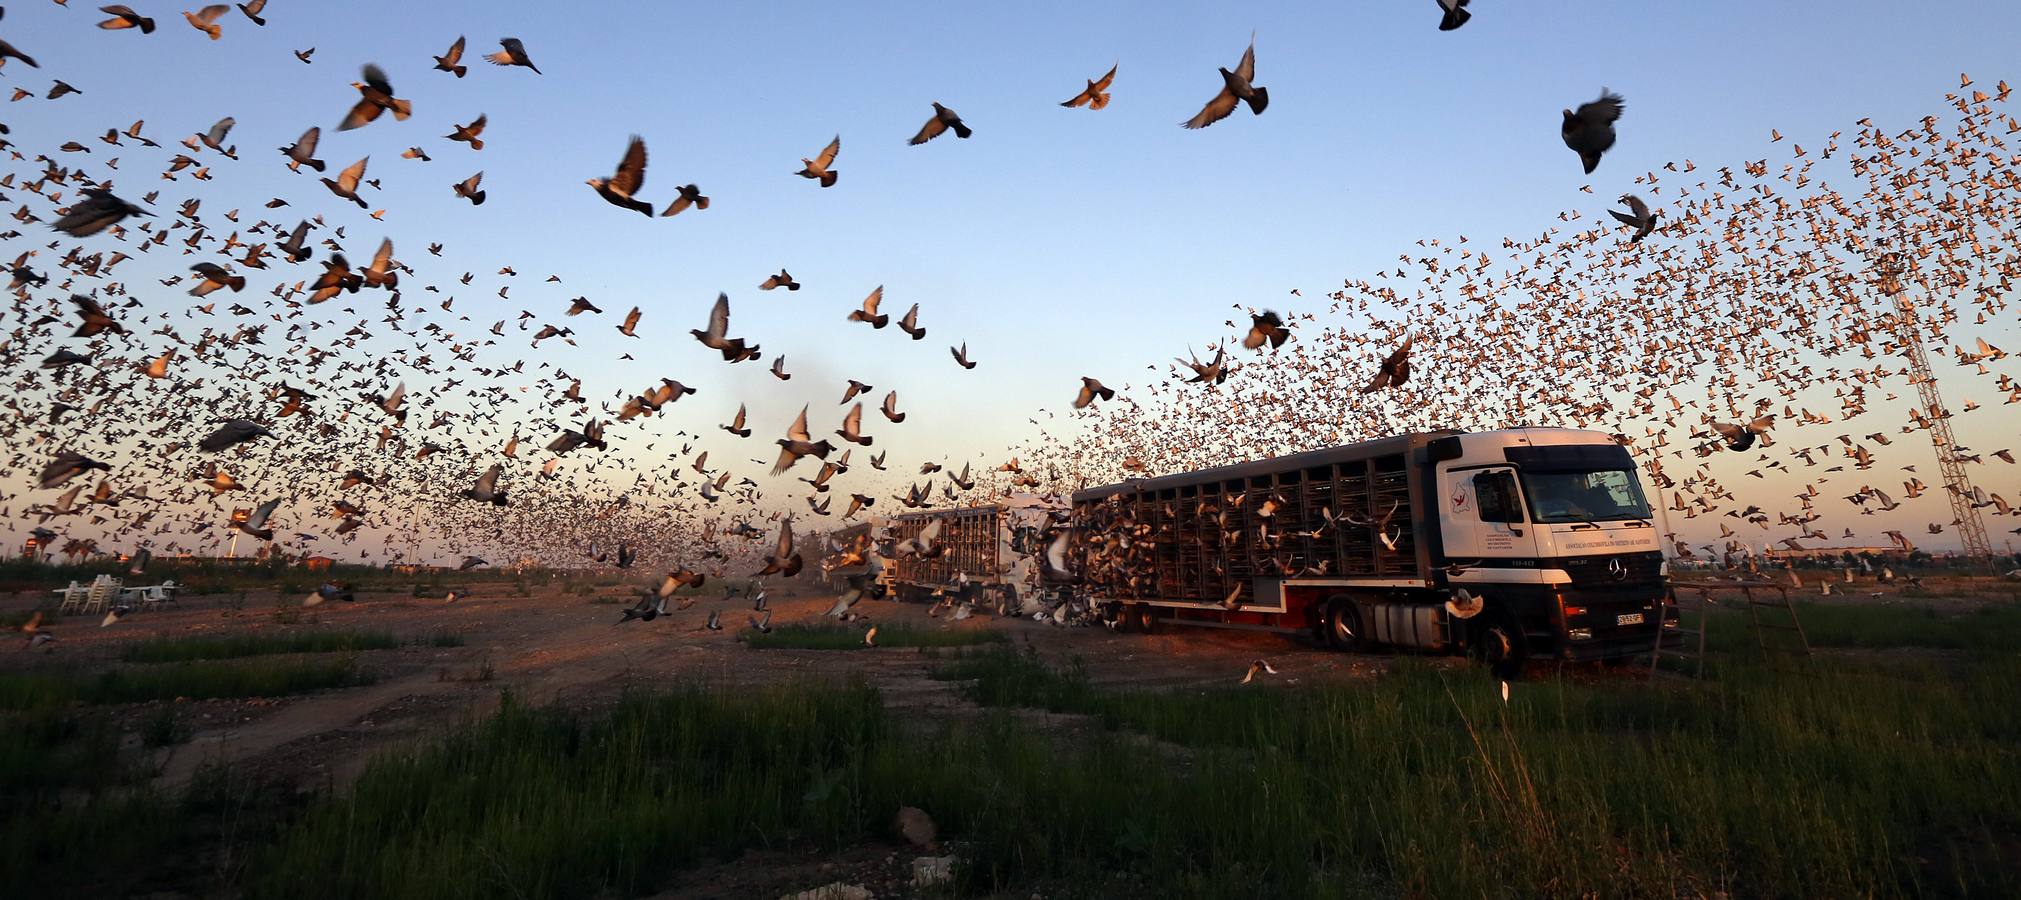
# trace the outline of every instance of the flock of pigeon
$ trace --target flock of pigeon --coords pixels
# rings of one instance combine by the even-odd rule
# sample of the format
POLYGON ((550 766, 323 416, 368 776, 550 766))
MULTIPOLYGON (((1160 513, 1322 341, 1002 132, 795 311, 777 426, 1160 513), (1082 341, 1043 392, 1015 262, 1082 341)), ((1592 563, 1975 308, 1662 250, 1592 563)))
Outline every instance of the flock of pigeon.
MULTIPOLYGON (((0 463, 0 516, 61 530, 66 554, 212 552, 231 534, 253 537, 262 552, 302 554, 338 541, 357 559, 413 560, 420 534, 453 552, 563 565, 641 564, 670 571, 635 616, 653 618, 678 590, 722 573, 797 574, 794 516, 855 516, 1073 488, 1422 429, 1562 423, 1618 431, 1647 462, 1675 517, 1720 519, 1725 554, 1747 550, 1746 527, 1789 546, 1838 540, 1827 507, 1843 498, 1850 513, 1893 511, 1896 492, 1872 473, 1879 450, 1940 419, 1979 408, 1901 410, 1903 335, 1914 335, 1988 380, 2003 404, 2021 400, 1994 344, 1953 345, 1962 324, 2011 326, 2007 297, 2017 268, 2015 119, 1969 81, 1950 97, 1959 119, 1946 131, 1935 117, 1893 135, 1864 120, 1844 150, 1836 133, 1820 149, 1703 173, 1689 160, 1640 175, 1605 222, 1571 212, 1537 236, 1488 244, 1426 240, 1394 270, 1347 282, 1322 313, 1245 309, 1221 341, 1177 360, 1176 376, 1115 388, 1082 376, 1069 428, 1048 428, 1001 464, 956 472, 931 459, 888 465, 862 415, 878 388, 853 380, 834 386, 843 408, 835 430, 813 427, 808 406, 754 459, 710 459, 696 433, 646 422, 699 389, 671 378, 605 395, 588 393, 563 350, 528 354, 504 342, 510 328, 565 345, 602 310, 587 296, 550 315, 528 310, 486 326, 457 311, 451 292, 477 276, 426 277, 386 238, 359 238, 278 196, 247 216, 237 201, 203 195, 213 167, 283 165, 361 211, 379 205, 367 155, 325 177, 322 125, 307 125, 295 143, 240 161, 230 116, 190 136, 154 133, 140 120, 31 150, 3 142, 16 166, 0 177, 14 223, 0 238, 21 249, 7 268, 15 325, 0 343, 0 369, 11 383, 0 463), (159 280, 192 296, 185 304, 143 303, 119 267, 140 254, 190 257, 184 274, 159 280), (1795 474, 1805 488, 1779 504, 1738 479, 1795 474), (1811 167, 1839 154, 1865 188, 1839 193, 1811 167), (1746 473, 1714 469, 1742 457, 1746 473)), ((610 327, 630 339, 673 317, 726 365, 759 364, 788 381, 786 357, 733 327, 727 293, 706 312, 632 309, 610 327)), ((610 174, 586 182, 609 205, 653 218, 709 209, 695 183, 646 199, 646 141, 631 137, 610 174)), ((1614 144, 1625 101, 1606 89, 1561 115, 1560 136, 1590 174, 1614 144)), ((350 108, 328 111, 340 133, 417 115, 382 68, 365 65, 350 108)), ((1268 110, 1252 41, 1187 129, 1268 110)), ((836 320, 870 333, 897 324, 899 348, 926 337, 918 303, 893 322, 879 287, 836 320)), ((217 41, 235 26, 264 27, 265 0, 185 12, 186 23, 217 41)), ((825 190, 840 181, 840 135, 791 172, 825 190)), ((910 144, 976 134, 958 112, 938 103, 910 144)), ((153 34, 159 23, 124 5, 103 6, 99 29, 153 34)), ((1061 106, 1104 110, 1118 69, 1114 66, 1061 106)), ((43 66, 26 47, 0 38, 0 71, 11 78, 43 66)), ((527 45, 506 37, 486 61, 540 75, 527 45)), ((429 69, 437 79, 467 77, 460 36, 429 69)), ((442 138, 482 151, 487 118, 480 115, 442 138)), ((1468 0, 1436 0, 1444 31, 1466 25, 1468 0)), ((482 171, 445 187, 473 205, 486 202, 482 171)), ((906 421, 898 391, 886 385, 876 409, 891 427, 906 421)), ((2014 462, 2006 448, 1945 450, 1971 463, 2014 462)), ((56 78, 46 91, 17 90, 16 99, 57 100, 80 89, 56 78)), ((704 431, 753 438, 744 410, 704 431)), ((1972 498, 1995 515, 2013 514, 1998 490, 1972 498)), ((802 285, 783 269, 758 286, 797 292, 802 285)), ((962 371, 977 367, 964 343, 947 348, 962 371)), ((895 554, 875 542, 826 554, 895 554)), ((497 297, 507 299, 519 272, 504 266, 497 297)), ((1931 488, 1912 477, 1898 494, 1907 500, 1931 488)))
POLYGON ((1572 211, 1532 238, 1423 240, 1391 270, 1347 281, 1322 311, 1292 317, 1253 310, 1241 346, 1270 354, 1256 365, 1228 362, 1231 339, 1188 358, 1070 428, 1048 429, 1018 452, 1027 460, 1095 485, 1425 429, 1556 425, 1614 432, 1640 460, 1661 505, 1674 558, 1747 569, 1775 551, 1877 546, 1911 554, 1955 528, 1937 458, 1958 462, 1973 484, 1961 497, 2010 553, 2017 523, 2015 447, 2021 388, 2004 342, 2018 324, 2011 301, 2021 269, 2021 149, 2010 143, 2021 124, 2005 107, 2010 86, 1977 89, 1968 75, 1948 98, 1950 117, 1928 116, 1897 132, 1866 119, 1810 148, 1770 135, 1790 156, 1706 170, 1687 159, 1633 176, 1640 191, 1600 222, 1572 211), (1948 400, 1935 408, 1923 405, 1911 356, 1926 353, 1948 400), (1858 186, 1844 191, 1827 182, 1828 159, 1847 169, 1858 186), (1906 501, 1924 496, 1921 525, 1904 525, 1906 501), (1933 425, 1947 421, 1958 436, 1933 449, 1933 425))

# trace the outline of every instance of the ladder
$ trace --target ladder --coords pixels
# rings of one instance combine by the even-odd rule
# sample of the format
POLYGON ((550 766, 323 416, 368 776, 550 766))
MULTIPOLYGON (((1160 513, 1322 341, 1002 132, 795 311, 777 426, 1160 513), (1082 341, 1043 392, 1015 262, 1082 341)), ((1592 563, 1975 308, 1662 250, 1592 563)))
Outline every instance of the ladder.
POLYGON ((1703 678, 1707 652, 1707 636, 1714 606, 1733 605, 1745 607, 1751 629, 1764 656, 1774 651, 1791 649, 1784 646, 1771 646, 1765 632, 1776 631, 1795 633, 1802 657, 1810 658, 1811 648, 1786 585, 1763 582, 1733 582, 1729 583, 1673 583, 1669 590, 1667 606, 1676 610, 1677 628, 1667 628, 1666 616, 1658 616, 1656 640, 1650 654, 1648 677, 1652 680, 1659 674, 1680 674, 1663 671, 1661 664, 1666 654, 1681 661, 1688 660, 1693 666, 1692 678, 1703 678), (1666 637, 1674 634, 1695 645, 1693 649, 1665 648, 1666 637), (1696 599, 1688 602, 1680 598, 1680 589, 1696 599), (1695 617, 1691 626, 1686 624, 1687 612, 1695 617))

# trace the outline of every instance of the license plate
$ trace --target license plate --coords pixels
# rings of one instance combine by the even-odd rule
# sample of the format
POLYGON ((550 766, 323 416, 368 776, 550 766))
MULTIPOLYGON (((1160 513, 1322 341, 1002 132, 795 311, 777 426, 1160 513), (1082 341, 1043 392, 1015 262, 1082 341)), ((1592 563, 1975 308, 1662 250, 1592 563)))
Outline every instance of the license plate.
POLYGON ((1644 614, 1639 613, 1617 615, 1617 625, 1623 626, 1643 624, 1645 620, 1644 614))

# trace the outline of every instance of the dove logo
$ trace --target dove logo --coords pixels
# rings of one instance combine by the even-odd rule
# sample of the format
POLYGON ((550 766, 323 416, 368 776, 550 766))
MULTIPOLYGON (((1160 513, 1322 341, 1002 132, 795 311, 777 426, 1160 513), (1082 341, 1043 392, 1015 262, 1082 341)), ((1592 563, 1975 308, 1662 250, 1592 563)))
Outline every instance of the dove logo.
POLYGON ((1472 492, 1468 489, 1469 482, 1462 481, 1455 484, 1451 500, 1453 512, 1463 512, 1472 507, 1472 492))

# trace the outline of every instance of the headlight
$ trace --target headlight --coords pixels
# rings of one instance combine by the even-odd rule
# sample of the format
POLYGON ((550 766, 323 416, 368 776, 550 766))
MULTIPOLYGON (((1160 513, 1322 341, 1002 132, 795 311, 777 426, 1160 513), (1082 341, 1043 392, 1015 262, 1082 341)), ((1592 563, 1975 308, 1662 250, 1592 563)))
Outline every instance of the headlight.
POLYGON ((1576 628, 1569 630, 1568 637, 1573 640, 1589 640, 1593 638, 1593 631, 1589 628, 1576 628))

